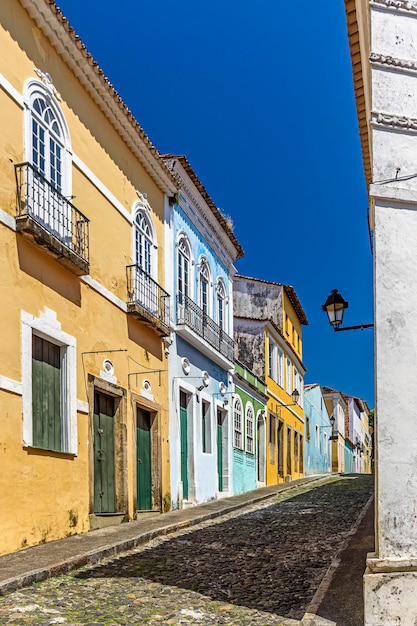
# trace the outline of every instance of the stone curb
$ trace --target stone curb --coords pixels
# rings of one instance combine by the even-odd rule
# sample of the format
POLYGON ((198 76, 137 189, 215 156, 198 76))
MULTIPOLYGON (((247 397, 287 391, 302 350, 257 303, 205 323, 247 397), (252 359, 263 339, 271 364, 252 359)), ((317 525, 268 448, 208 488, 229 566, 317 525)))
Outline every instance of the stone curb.
POLYGON ((292 483, 283 485, 277 485, 273 492, 254 495, 248 499, 227 505, 219 510, 201 514, 191 519, 174 522, 150 531, 139 532, 136 537, 104 545, 76 556, 69 557, 63 561, 32 570, 24 574, 0 581, 0 596, 8 594, 19 589, 66 573, 89 564, 94 564, 108 557, 129 551, 159 536, 164 536, 209 520, 226 515, 235 511, 275 497, 284 491, 290 491, 299 487, 307 486, 326 481, 335 475, 319 475, 311 479, 301 479, 292 483))
POLYGON ((348 532, 342 545, 333 559, 309 605, 308 606, 305 614, 300 623, 303 626, 336 626, 336 623, 316 615, 316 613, 328 590, 332 580, 340 564, 342 552, 347 548, 352 537, 356 532, 365 515, 372 504, 374 499, 374 495, 372 495, 360 513, 356 521, 348 532))

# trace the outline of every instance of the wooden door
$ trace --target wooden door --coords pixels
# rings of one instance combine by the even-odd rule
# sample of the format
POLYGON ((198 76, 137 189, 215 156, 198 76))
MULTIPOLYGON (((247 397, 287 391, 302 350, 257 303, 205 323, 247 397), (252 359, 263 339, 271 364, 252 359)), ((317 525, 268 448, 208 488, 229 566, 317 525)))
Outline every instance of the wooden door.
POLYGON ((218 483, 218 490, 219 492, 223 491, 223 438, 222 417, 222 413, 218 409, 217 416, 217 461, 218 483))
POLYGON ((137 510, 152 510, 152 482, 151 459, 151 416, 149 412, 137 407, 137 435, 136 440, 137 448, 137 510))
POLYGON ((115 405, 114 398, 95 391, 94 398, 94 512, 99 513, 112 513, 116 512, 116 496, 115 463, 114 422, 115 405))
POLYGON ((180 394, 180 452, 181 474, 181 479, 183 487, 183 498, 188 499, 189 492, 188 491, 188 435, 187 412, 187 395, 181 391, 180 394))

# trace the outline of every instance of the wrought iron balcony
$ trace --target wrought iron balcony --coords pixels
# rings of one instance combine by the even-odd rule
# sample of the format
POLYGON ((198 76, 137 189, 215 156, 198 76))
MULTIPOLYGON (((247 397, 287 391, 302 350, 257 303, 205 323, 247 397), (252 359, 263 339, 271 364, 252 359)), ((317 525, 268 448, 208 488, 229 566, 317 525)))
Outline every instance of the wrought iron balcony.
POLYGON ((127 269, 128 301, 127 306, 128 313, 133 315, 146 324, 152 327, 162 336, 168 336, 170 332, 170 296, 159 284, 154 281, 150 275, 137 265, 129 265, 127 269))
POLYGON ((77 275, 84 275, 89 273, 89 220, 29 163, 15 165, 17 196, 16 230, 43 247, 57 260, 77 275))
POLYGON ((177 325, 185 325, 195 332, 198 336, 205 340, 210 346, 214 348, 230 361, 233 361, 234 355, 234 340, 218 325, 196 304, 187 296, 178 293, 177 298, 177 325))

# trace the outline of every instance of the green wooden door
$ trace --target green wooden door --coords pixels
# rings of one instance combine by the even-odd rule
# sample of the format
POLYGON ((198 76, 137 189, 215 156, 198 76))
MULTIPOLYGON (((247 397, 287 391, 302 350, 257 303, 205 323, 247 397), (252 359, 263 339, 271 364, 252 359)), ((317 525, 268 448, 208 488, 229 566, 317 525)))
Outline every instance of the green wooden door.
POLYGON ((180 394, 180 446, 181 468, 181 479, 183 486, 183 498, 187 499, 189 494, 188 475, 188 437, 187 414, 187 397, 185 393, 181 391, 180 394))
POLYGON ((33 334, 32 343, 32 397, 33 419, 33 447, 56 451, 65 451, 62 434, 61 403, 61 362, 60 347, 33 334))
POLYGON ((152 510, 152 485, 151 462, 151 416, 149 412, 137 407, 137 434, 136 438, 137 452, 137 510, 152 510))
POLYGON ((114 398, 95 391, 94 400, 94 512, 99 513, 112 513, 116 512, 115 456, 114 427, 114 415, 115 409, 114 402, 114 398))
POLYGON ((220 411, 218 411, 217 416, 217 460, 218 482, 218 490, 219 492, 223 491, 223 436, 222 419, 222 415, 220 411))

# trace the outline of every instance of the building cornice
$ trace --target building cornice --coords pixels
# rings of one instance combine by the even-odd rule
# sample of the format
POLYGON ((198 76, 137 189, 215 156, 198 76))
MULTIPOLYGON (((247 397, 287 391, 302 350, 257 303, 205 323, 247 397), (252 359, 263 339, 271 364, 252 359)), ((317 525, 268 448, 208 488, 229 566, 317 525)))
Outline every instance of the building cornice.
POLYGON ((403 59, 381 54, 373 52, 371 52, 370 57, 370 61, 372 65, 376 66, 392 68, 396 68, 402 70, 413 73, 417 73, 417 61, 407 60, 409 59, 403 59))
POLYGON ((73 29, 53 0, 20 0, 21 4, 94 101, 160 189, 168 195, 173 195, 177 190, 177 183, 161 158, 159 152, 153 145, 122 99, 73 29))
POLYGON ((417 1, 413 0, 370 0, 370 6, 380 9, 392 12, 396 12, 405 13, 413 15, 417 17, 417 1))

